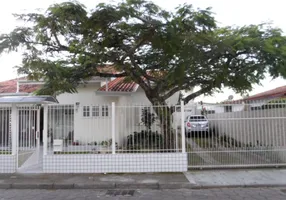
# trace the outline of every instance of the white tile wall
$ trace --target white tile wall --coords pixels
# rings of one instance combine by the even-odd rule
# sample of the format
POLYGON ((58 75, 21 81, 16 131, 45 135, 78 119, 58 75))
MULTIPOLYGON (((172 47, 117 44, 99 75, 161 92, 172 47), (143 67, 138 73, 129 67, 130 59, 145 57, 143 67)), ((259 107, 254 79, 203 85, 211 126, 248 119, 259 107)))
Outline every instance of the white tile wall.
POLYGON ((16 156, 14 155, 0 155, 0 173, 12 173, 16 172, 16 156))
POLYGON ((187 171, 187 153, 157 153, 155 154, 112 154, 90 155, 50 155, 44 156, 43 165, 43 169, 45 173, 127 173, 138 172, 136 173, 151 172, 182 172, 187 171))

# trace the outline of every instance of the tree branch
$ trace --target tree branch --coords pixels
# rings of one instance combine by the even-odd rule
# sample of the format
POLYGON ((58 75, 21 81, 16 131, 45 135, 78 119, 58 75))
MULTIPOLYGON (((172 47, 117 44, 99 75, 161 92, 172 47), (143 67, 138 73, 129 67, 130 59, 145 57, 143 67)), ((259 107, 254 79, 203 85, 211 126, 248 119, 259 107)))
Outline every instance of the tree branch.
POLYGON ((55 32, 52 32, 53 35, 55 39, 57 44, 59 47, 58 49, 62 51, 62 50, 67 51, 68 51, 68 47, 61 44, 55 32))
POLYGON ((124 56, 120 59, 121 62, 125 62, 123 61, 129 56, 134 53, 134 51, 144 43, 147 39, 148 38, 144 37, 140 39, 137 43, 138 44, 135 44, 132 48, 128 50, 124 56))
POLYGON ((126 77, 128 74, 125 72, 118 74, 106 73, 96 72, 95 76, 97 76, 107 78, 113 78, 126 77))
POLYGON ((146 91, 149 89, 150 89, 150 81, 148 80, 147 79, 148 85, 146 83, 142 78, 141 70, 142 70, 137 64, 133 57, 134 56, 129 56, 131 61, 131 62, 136 69, 135 70, 131 70, 130 72, 131 76, 135 79, 145 92, 146 91), (140 74, 138 75, 137 73, 139 72, 140 74), (148 86, 149 84, 149 88, 148 86))
POLYGON ((175 93, 181 90, 184 90, 184 88, 177 86, 179 87, 176 87, 172 89, 161 98, 167 99, 173 95, 175 93))
POLYGON ((205 87, 207 88, 203 88, 199 90, 198 91, 193 93, 189 95, 185 98, 184 99, 184 104, 186 104, 191 100, 197 97, 210 91, 211 91, 212 88, 210 87, 205 87))

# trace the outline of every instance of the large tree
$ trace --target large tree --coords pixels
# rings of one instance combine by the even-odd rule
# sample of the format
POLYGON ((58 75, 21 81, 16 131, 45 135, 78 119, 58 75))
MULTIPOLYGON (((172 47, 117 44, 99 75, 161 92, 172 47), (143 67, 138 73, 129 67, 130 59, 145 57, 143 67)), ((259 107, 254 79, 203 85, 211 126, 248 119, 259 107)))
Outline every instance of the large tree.
POLYGON ((111 77, 117 77, 124 76, 139 84, 152 104, 165 105, 168 98, 180 90, 189 90, 197 86, 199 90, 190 94, 184 98, 185 103, 202 94, 210 94, 225 87, 231 88, 238 92, 243 92, 251 89, 253 84, 259 84, 267 72, 273 77, 281 76, 286 77, 286 39, 281 30, 270 27, 266 24, 237 27, 218 27, 210 9, 198 10, 187 4, 180 6, 171 12, 162 9, 153 3, 142 0, 127 0, 117 4, 98 4, 93 11, 88 12, 82 4, 69 2, 52 5, 43 13, 15 14, 17 18, 25 22, 25 26, 16 28, 10 33, 0 35, 0 53, 21 50, 23 54, 23 62, 18 71, 35 80, 43 79, 46 83, 39 93, 44 94, 55 94, 65 92, 76 92, 76 87, 84 81, 94 76, 111 77), (114 74, 102 69, 106 64, 111 64, 116 67, 118 73, 114 74))

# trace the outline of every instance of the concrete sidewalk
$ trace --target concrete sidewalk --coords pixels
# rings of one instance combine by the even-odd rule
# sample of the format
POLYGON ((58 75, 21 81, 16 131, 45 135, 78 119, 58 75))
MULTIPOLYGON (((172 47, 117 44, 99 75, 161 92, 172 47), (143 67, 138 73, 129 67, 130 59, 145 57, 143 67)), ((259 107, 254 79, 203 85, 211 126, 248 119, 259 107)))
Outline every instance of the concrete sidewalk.
POLYGON ((134 189, 190 189, 238 187, 286 187, 286 170, 282 169, 261 169, 259 170, 229 170, 195 171, 183 173, 162 173, 128 174, 48 174, 4 174, 0 175, 0 189, 119 189, 123 188, 134 189))
POLYGON ((286 186, 286 169, 262 169, 244 170, 238 169, 236 170, 214 170, 196 171, 188 172, 184 173, 190 183, 192 183, 198 188, 215 188, 220 187, 218 188, 231 187, 277 187, 282 186, 282 187, 286 186))

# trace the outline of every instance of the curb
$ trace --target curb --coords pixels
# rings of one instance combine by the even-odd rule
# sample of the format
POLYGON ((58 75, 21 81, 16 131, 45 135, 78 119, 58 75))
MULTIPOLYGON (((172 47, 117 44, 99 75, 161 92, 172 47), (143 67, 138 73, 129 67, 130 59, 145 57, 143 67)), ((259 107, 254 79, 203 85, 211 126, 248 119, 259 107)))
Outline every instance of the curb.
POLYGON ((191 189, 212 189, 233 188, 269 188, 282 187, 286 187, 286 184, 239 184, 235 185, 197 185, 192 187, 191 189))
POLYGON ((286 184, 260 184, 238 185, 196 185, 188 183, 176 183, 149 183, 148 184, 142 183, 94 183, 90 184, 82 183, 73 183, 75 184, 67 183, 35 183, 31 184, 27 183, 28 184, 20 183, 11 183, 6 184, 4 183, 0 183, 0 189, 102 189, 126 189, 124 188, 133 189, 189 189, 197 190, 202 189, 210 189, 233 188, 259 188, 282 187, 286 187, 286 184))

